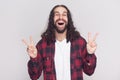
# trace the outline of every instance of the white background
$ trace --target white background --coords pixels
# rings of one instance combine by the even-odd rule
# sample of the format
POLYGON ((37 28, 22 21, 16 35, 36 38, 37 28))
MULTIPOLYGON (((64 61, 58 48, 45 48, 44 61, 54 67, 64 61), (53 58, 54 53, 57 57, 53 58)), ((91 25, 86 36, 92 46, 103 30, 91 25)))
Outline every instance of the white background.
MULTIPOLYGON (((76 27, 80 32, 83 37, 87 40, 87 33, 90 32, 94 35, 97 32, 99 32, 99 37, 98 35, 96 42, 97 40, 98 47, 96 51, 97 61, 97 66, 94 74, 90 77, 84 74, 84 80, 120 80, 120 36, 119 38, 120 30, 118 29, 120 26, 120 0, 65 0, 14 0, 0 0, 0 80, 30 80, 27 69, 27 63, 29 59, 29 57, 27 54, 26 50, 26 46, 22 43, 21 39, 24 38, 28 40, 30 35, 33 36, 33 37, 35 44, 39 41, 41 37, 40 36, 42 32, 46 29, 46 26, 48 21, 48 17, 51 10, 55 5, 59 4, 63 4, 67 6, 70 10, 72 14, 73 20, 76 27)), ((42 80, 42 76, 41 79, 39 80, 42 80)))

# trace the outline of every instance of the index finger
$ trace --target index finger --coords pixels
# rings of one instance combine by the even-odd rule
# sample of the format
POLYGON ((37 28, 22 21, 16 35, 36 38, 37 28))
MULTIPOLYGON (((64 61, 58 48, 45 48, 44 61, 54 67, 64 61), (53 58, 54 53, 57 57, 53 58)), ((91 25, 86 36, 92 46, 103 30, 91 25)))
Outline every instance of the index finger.
POLYGON ((25 39, 22 39, 22 41, 27 47, 29 45, 25 39))
POLYGON ((91 40, 91 34, 92 33, 88 32, 88 42, 92 41, 91 40))
POLYGON ((34 45, 34 43, 31 35, 30 37, 30 43, 34 45))

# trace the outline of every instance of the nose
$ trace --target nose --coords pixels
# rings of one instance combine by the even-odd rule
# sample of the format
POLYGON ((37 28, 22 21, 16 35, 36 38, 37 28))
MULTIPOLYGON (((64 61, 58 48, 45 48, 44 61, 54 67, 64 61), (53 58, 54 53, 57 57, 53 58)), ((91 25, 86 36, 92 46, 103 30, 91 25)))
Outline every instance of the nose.
POLYGON ((62 19, 63 18, 61 14, 59 17, 59 19, 62 19))

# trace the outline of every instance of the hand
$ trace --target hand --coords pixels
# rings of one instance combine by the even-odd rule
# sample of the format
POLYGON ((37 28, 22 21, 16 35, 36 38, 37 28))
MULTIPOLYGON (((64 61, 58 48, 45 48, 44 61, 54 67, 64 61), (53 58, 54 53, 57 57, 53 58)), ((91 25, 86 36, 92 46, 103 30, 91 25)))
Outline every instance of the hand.
POLYGON ((29 43, 24 39, 22 39, 22 41, 27 47, 27 51, 30 57, 32 58, 36 58, 37 56, 37 49, 34 44, 31 36, 30 37, 30 43, 29 43))
POLYGON ((95 53, 95 51, 97 47, 97 45, 95 41, 98 34, 97 32, 93 38, 92 40, 91 37, 91 33, 88 33, 88 37, 87 50, 89 54, 91 54, 95 53))

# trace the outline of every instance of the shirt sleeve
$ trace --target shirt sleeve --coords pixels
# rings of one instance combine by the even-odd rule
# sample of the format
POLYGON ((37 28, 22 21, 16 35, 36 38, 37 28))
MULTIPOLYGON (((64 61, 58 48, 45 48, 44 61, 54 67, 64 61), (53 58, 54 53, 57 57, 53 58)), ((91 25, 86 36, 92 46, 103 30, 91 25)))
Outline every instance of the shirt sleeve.
POLYGON ((32 80, 37 80, 40 76, 43 68, 42 63, 42 59, 40 53, 40 48, 41 50, 40 45, 41 44, 37 44, 36 49, 37 47, 38 52, 37 50, 38 54, 37 52, 37 57, 35 58, 31 58, 30 56, 30 59, 28 63, 28 71, 29 75, 32 80))
POLYGON ((83 58, 83 69, 84 73, 85 73, 90 76, 91 75, 94 73, 96 66, 97 59, 94 53, 93 54, 89 54, 87 51, 86 44, 86 40, 83 45, 82 54, 84 55, 83 58))

